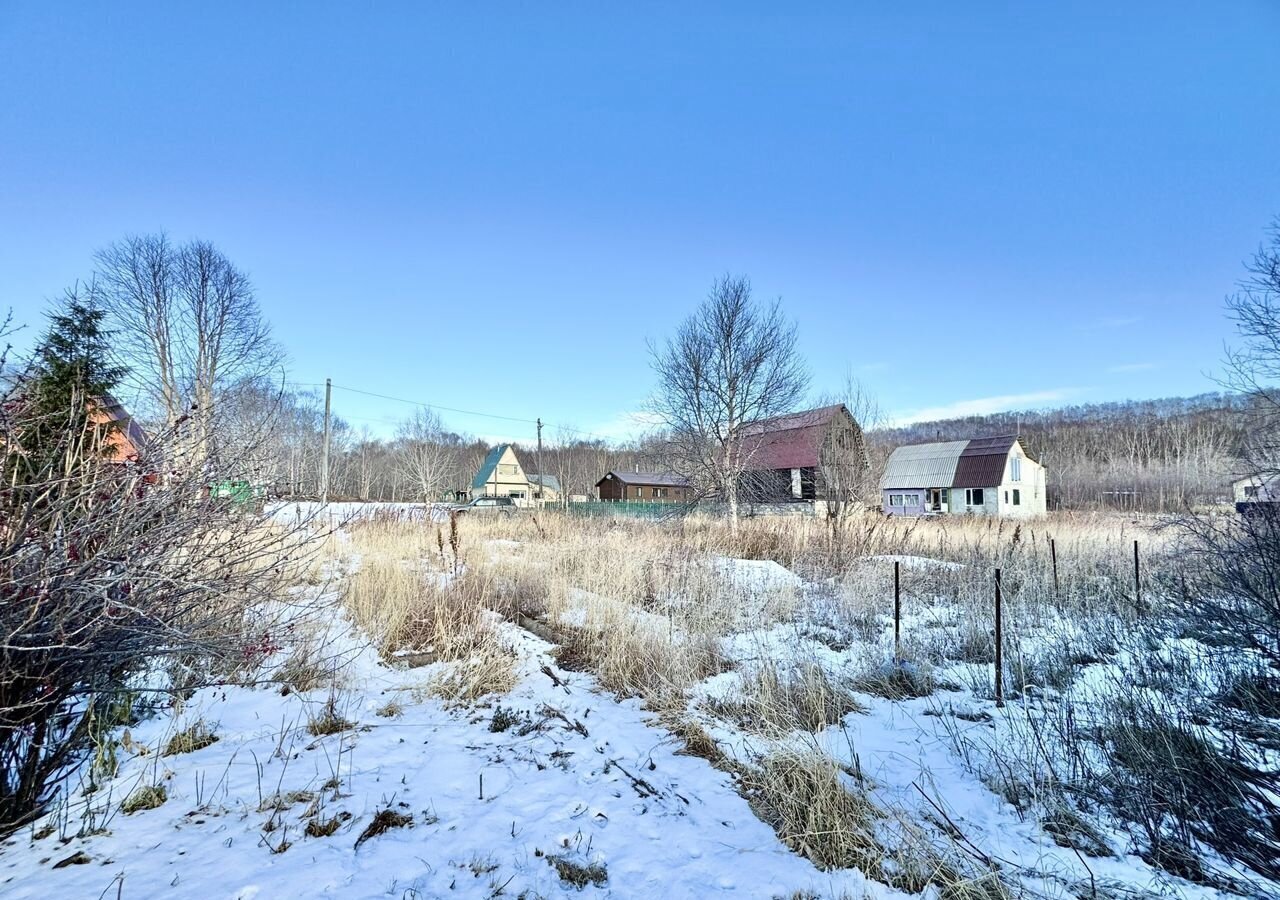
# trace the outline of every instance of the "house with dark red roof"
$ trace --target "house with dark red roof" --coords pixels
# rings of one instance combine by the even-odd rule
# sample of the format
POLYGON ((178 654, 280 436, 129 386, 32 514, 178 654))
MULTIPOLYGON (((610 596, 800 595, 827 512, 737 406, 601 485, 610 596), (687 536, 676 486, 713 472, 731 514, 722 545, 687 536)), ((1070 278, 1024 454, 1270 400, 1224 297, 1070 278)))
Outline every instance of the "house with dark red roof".
POLYGON ((1025 518, 1044 515, 1046 511, 1046 483, 1044 466, 1028 456, 1014 435, 929 443, 897 447, 890 457, 881 483, 883 511, 889 515, 920 516, 924 515, 963 514, 1025 518))
POLYGON ((742 430, 741 450, 745 473, 740 486, 744 499, 757 502, 854 500, 869 467, 861 428, 843 404, 834 405, 778 416, 752 423, 742 430))

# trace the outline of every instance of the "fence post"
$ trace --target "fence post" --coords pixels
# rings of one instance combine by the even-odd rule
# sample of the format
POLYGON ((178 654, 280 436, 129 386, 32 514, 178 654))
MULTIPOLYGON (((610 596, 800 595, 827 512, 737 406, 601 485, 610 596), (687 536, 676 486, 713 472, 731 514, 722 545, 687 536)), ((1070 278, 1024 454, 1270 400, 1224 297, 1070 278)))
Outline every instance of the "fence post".
POLYGON ((1050 538, 1050 546, 1053 576, 1053 580, 1055 592, 1055 598, 1060 599, 1060 593, 1058 567, 1056 552, 1056 539, 1050 538))
POLYGON ((1135 605, 1138 613, 1144 612, 1141 594, 1140 564, 1139 559, 1139 544, 1138 540, 1134 540, 1133 549, 1134 574, 1135 590, 1135 605))
POLYGON ((901 658, 900 651, 900 618, 901 612, 900 589, 900 561, 895 560, 894 565, 894 634, 895 662, 901 658))
POLYGON ((1003 647, 1001 570, 997 568, 995 572, 995 602, 994 611, 995 633, 995 700, 997 708, 1004 707, 1003 684, 1003 647))

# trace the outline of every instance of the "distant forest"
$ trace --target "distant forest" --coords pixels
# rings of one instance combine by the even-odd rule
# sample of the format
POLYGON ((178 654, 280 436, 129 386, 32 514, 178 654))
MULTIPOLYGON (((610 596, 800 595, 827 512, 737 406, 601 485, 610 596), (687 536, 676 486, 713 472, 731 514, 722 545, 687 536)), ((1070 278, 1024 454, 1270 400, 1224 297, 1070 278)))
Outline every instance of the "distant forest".
POLYGON ((1017 433, 1026 452, 1046 466, 1050 508, 1119 508, 1164 512, 1223 501, 1230 496, 1230 481, 1239 474, 1245 415, 1251 402, 1241 394, 1209 393, 1192 397, 1076 405, 1053 410, 973 416, 875 430, 870 436, 878 459, 884 459, 894 447, 905 444, 1017 433))

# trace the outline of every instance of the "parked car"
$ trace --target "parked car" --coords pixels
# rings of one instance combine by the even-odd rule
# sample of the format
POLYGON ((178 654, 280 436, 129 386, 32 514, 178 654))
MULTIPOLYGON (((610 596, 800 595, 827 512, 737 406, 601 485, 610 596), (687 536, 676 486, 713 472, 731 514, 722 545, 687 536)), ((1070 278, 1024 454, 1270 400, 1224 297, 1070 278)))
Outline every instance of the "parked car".
POLYGON ((461 514, 473 512, 484 514, 510 515, 516 512, 518 508, 514 499, 510 497, 498 496, 483 496, 474 499, 456 511, 461 514))

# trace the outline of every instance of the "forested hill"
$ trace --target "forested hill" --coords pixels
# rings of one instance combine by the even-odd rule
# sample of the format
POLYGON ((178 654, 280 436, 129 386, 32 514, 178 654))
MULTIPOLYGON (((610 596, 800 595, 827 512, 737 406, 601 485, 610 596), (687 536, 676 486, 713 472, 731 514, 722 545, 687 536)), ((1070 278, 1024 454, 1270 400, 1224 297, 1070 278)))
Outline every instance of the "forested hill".
POLYGON ((884 454, 903 444, 1017 433, 1026 451, 1048 467, 1050 504, 1065 507, 1123 506, 1156 511, 1165 511, 1224 499, 1239 465, 1237 461, 1243 437, 1243 413, 1250 401, 1240 394, 1209 393, 1196 396, 1076 405, 1051 410, 1003 413, 916 423, 873 431, 871 438, 884 454))

